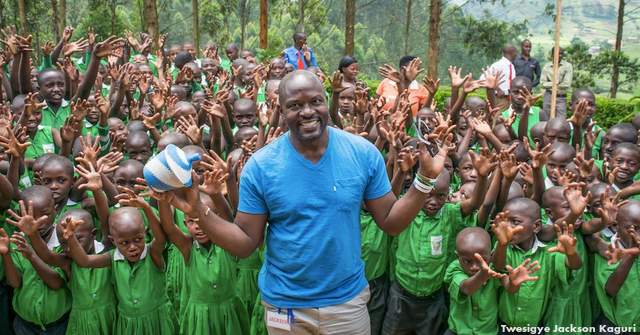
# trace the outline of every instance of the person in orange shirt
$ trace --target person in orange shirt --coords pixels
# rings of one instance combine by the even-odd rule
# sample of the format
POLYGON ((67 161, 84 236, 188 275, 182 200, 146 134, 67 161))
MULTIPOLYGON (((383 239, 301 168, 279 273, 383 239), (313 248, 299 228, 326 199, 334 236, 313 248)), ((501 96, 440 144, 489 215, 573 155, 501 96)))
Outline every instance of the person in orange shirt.
MULTIPOLYGON (((398 78, 393 79, 403 80, 404 87, 408 87, 408 95, 411 107, 413 117, 415 117, 420 107, 424 105, 427 101, 429 93, 425 87, 414 79, 421 70, 417 69, 408 72, 416 72, 414 73, 408 73, 407 69, 410 63, 418 57, 414 56, 405 56, 400 59, 399 64, 400 72, 398 78)), ((399 93, 398 86, 399 83, 386 77, 379 85, 376 91, 377 96, 381 96, 385 98, 385 105, 383 106, 383 110, 390 110, 395 104, 395 100, 399 93)))

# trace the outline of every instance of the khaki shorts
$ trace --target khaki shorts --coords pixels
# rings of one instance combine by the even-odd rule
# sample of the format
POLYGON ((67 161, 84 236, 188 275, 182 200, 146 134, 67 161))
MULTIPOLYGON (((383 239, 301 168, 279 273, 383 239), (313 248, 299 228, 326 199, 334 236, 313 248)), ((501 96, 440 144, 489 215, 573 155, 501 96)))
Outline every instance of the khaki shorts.
MULTIPOLYGON (((367 303, 371 297, 368 286, 353 299, 345 303, 338 305, 319 308, 310 308, 292 309, 294 323, 290 325, 291 330, 285 330, 270 326, 267 317, 270 312, 277 313, 279 309, 263 301, 262 302, 265 308, 265 321, 269 335, 293 334, 298 335, 323 335, 327 334, 336 335, 370 335, 370 324, 369 315, 367 311, 367 303)), ((286 314, 286 309, 281 309, 280 312, 286 314)))

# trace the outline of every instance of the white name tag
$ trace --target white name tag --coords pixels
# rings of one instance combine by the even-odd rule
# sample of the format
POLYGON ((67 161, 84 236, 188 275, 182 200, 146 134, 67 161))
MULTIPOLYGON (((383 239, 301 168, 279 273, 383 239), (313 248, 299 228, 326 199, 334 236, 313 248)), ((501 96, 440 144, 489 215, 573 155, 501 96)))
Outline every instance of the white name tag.
POLYGON ((55 148, 54 145, 55 144, 43 144, 42 147, 44 152, 47 153, 54 153, 55 148))
POLYGON ((437 235, 435 236, 431 236, 431 254, 434 256, 441 255, 442 253, 442 237, 441 235, 437 235))
POLYGON ((287 331, 291 331, 291 326, 289 322, 287 313, 279 313, 276 311, 271 311, 267 310, 267 327, 270 327, 280 329, 287 331))
POLYGON ((20 179, 21 184, 26 188, 30 187, 32 186, 30 178, 27 176, 25 176, 20 179))

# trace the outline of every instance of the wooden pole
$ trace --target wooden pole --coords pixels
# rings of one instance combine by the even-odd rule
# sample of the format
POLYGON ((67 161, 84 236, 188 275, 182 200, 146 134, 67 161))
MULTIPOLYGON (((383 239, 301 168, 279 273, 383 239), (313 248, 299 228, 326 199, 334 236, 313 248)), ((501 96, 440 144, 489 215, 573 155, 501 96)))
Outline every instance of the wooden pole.
POLYGON ((555 33, 555 40, 554 47, 553 64, 552 91, 550 115, 550 119, 556 117, 556 109, 558 86, 558 74, 559 68, 560 46, 560 27, 562 7, 562 0, 556 0, 556 10, 555 33))
POLYGON ((259 33, 259 45, 260 49, 268 49, 268 0, 260 0, 260 4, 259 25, 260 28, 259 33))

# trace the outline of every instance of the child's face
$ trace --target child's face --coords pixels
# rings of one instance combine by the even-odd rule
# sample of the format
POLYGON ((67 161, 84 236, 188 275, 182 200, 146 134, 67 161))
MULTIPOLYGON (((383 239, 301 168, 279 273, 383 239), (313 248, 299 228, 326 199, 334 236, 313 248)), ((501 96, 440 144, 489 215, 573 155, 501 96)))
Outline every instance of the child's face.
POLYGON ((142 171, 134 168, 131 166, 123 166, 125 167, 120 167, 116 169, 113 176, 113 180, 116 185, 126 188, 130 190, 135 191, 134 187, 136 183, 136 179, 143 177, 142 171))
POLYGON ((476 184, 475 182, 467 182, 460 187, 459 191, 452 194, 449 200, 451 202, 460 202, 467 199, 471 198, 474 189, 476 184))
MULTIPOLYGON (((62 218, 61 223, 66 217, 71 216, 74 220, 78 220, 82 221, 82 224, 76 228, 75 235, 76 238, 83 249, 87 254, 93 254, 95 250, 94 251, 95 230, 91 223, 90 219, 92 219, 86 215, 66 215, 62 218)), ((56 232, 59 241, 64 253, 68 254, 69 250, 68 247, 68 243, 63 237, 63 232, 62 227, 59 223, 56 227, 56 232)))
POLYGON ((87 98, 87 102, 89 107, 86 118, 87 122, 88 120, 91 124, 95 124, 99 121, 100 113, 99 109, 97 108, 96 101, 94 96, 91 96, 87 98))
POLYGON ((55 208, 55 204, 53 198, 44 196, 41 196, 36 199, 31 199, 33 204, 34 216, 35 218, 39 218, 46 215, 47 218, 38 228, 39 235, 44 238, 48 238, 50 233, 53 231, 53 220, 56 212, 55 208))
POLYGON ((36 131, 41 122, 42 116, 41 110, 37 110, 23 116, 25 119, 26 117, 25 126, 26 128, 29 133, 32 133, 36 131))
POLYGON ((41 185, 50 189, 53 195, 53 198, 56 204, 59 204, 67 199, 73 184, 73 177, 61 164, 54 162, 49 162, 42 167, 39 180, 41 185))
POLYGON ((145 164, 151 156, 151 146, 148 140, 143 139, 141 140, 127 141, 125 149, 130 159, 133 159, 145 164))
POLYGON ((520 226, 524 228, 519 232, 515 233, 511 241, 511 245, 518 245, 530 241, 539 230, 540 228, 540 221, 539 216, 533 219, 527 209, 514 206, 507 205, 504 209, 509 211, 508 219, 512 227, 520 226))
POLYGON ((550 123, 548 123, 543 136, 543 141, 545 145, 550 144, 557 142, 569 143, 570 138, 570 134, 565 127, 555 126, 550 123))
POLYGON ((139 260, 145 246, 145 229, 141 218, 138 218, 132 222, 114 222, 126 219, 120 216, 112 220, 110 219, 111 233, 110 237, 122 255, 130 262, 135 262, 139 260))
POLYGON ((462 265, 463 270, 468 276, 472 276, 478 272, 482 268, 482 264, 475 258, 474 254, 477 253, 482 256, 486 263, 490 263, 491 255, 490 245, 482 245, 482 243, 470 243, 472 244, 458 245, 456 247, 456 251, 461 267, 462 265))
POLYGON ((192 218, 186 215, 185 219, 185 223, 190 235, 199 243, 203 245, 210 243, 209 237, 201 230, 197 222, 198 218, 192 218))
POLYGON ((112 136, 118 136, 122 133, 122 136, 126 137, 128 133, 128 131, 123 121, 119 119, 115 118, 109 118, 108 121, 109 131, 112 136))
POLYGON ((589 212, 595 215, 598 214, 598 210, 602 208, 602 205, 601 198, 604 193, 606 193, 606 188, 604 187, 595 187, 597 188, 592 188, 590 191, 592 195, 592 197, 588 206, 588 208, 589 212))
POLYGON ((251 127, 255 124, 256 116, 256 110, 251 107, 242 105, 235 109, 233 113, 233 119, 238 128, 247 127, 251 127))
POLYGON ((201 65, 202 71, 211 76, 216 76, 219 71, 218 65, 217 65, 215 61, 211 59, 206 58, 201 61, 201 65))
POLYGON ((464 117, 460 117, 457 122, 456 127, 457 134, 461 137, 463 137, 467 131, 468 129, 468 124, 465 118, 464 117))
POLYGON ((279 58, 272 61, 271 60, 269 71, 269 78, 274 79, 281 79, 284 77, 285 69, 285 64, 283 60, 279 58))
POLYGON ((606 158, 611 156, 616 146, 621 143, 625 142, 625 138, 630 137, 625 134, 623 130, 618 128, 612 128, 603 136, 602 149, 604 153, 606 158))
POLYGON ((429 216, 435 216, 440 210, 448 199, 449 191, 449 182, 441 183, 438 181, 433 190, 429 194, 423 205, 423 209, 425 213, 429 216))
POLYGON ((354 110, 355 92, 353 88, 348 88, 339 93, 339 107, 341 112, 343 113, 352 114, 354 110))
POLYGON ((617 221, 617 233, 625 246, 628 247, 634 245, 633 240, 627 230, 630 229, 634 229, 636 233, 640 233, 640 206, 636 203, 630 203, 626 205, 621 207, 616 217, 617 221))
POLYGON ((351 80, 355 79, 358 74, 359 70, 359 65, 356 63, 354 63, 342 69, 345 78, 351 80))
POLYGON ((546 170, 548 178, 555 184, 557 184, 557 179, 554 171, 557 169, 560 173, 564 173, 566 169, 567 165, 571 163, 573 158, 569 152, 564 152, 561 150, 556 150, 549 158, 546 165, 546 170))
POLYGON ((463 183, 471 182, 475 182, 477 179, 477 172, 474 167, 468 155, 465 155, 461 162, 459 167, 458 168, 461 179, 463 183))
POLYGON ((546 207, 545 209, 550 219, 554 222, 559 219, 568 216, 571 212, 571 210, 568 202, 564 196, 560 191, 549 193, 551 194, 545 197, 545 203, 546 207))
POLYGON ((623 148, 618 148, 614 153, 612 161, 612 169, 617 169, 615 176, 614 175, 616 184, 623 184, 633 180, 635 176, 640 168, 640 158, 634 151, 623 148))

